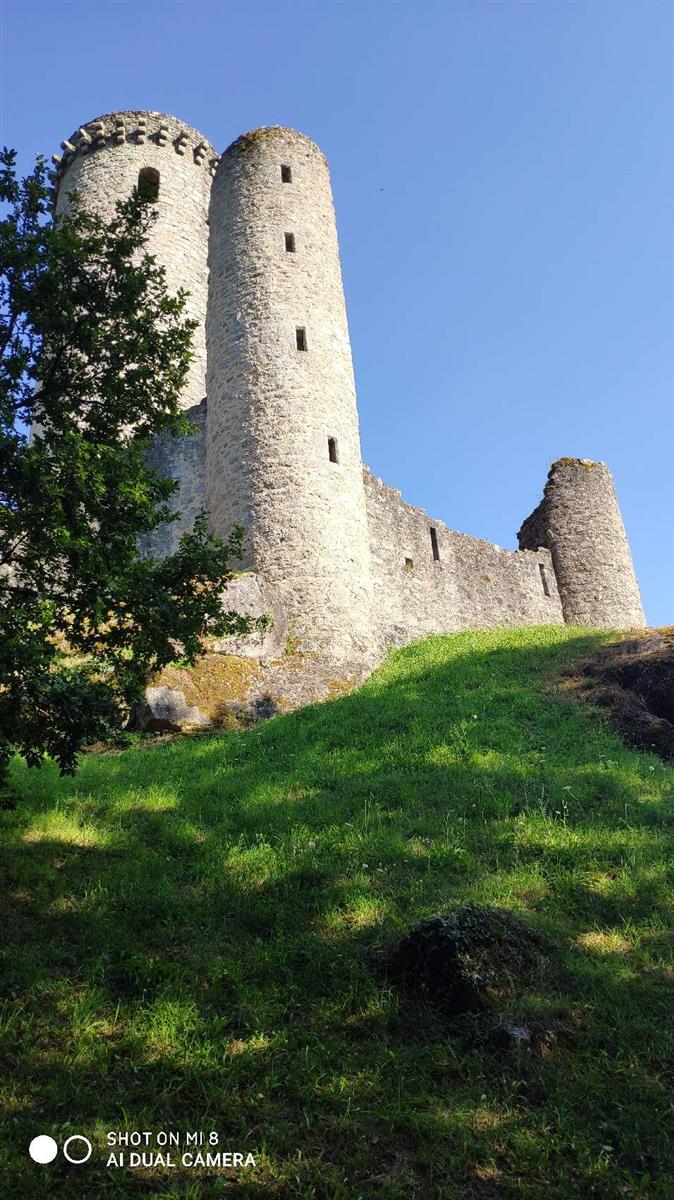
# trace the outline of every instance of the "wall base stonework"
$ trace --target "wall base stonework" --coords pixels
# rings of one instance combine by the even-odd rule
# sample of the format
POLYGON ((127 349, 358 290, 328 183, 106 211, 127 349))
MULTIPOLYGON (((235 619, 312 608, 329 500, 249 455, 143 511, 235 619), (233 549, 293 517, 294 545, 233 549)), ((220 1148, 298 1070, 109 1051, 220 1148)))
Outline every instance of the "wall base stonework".
POLYGON ((285 653, 288 642, 288 624, 286 614, 276 594, 256 572, 242 572, 230 581, 221 595, 223 611, 229 611, 254 619, 264 616, 272 619, 268 629, 252 632, 244 636, 224 638, 211 644, 211 650, 216 653, 230 654, 255 659, 262 662, 278 658, 285 653))

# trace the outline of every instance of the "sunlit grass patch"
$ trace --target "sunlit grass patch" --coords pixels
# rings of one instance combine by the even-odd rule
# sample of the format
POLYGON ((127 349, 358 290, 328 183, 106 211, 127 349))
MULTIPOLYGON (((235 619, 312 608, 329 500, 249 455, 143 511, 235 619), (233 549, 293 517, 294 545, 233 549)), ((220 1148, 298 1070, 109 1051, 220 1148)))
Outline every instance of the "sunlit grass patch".
POLYGON ((578 944, 583 948, 596 951, 602 954, 625 954, 631 950, 631 943, 626 939, 621 931, 614 929, 601 931, 593 930, 579 935, 577 939, 578 944))

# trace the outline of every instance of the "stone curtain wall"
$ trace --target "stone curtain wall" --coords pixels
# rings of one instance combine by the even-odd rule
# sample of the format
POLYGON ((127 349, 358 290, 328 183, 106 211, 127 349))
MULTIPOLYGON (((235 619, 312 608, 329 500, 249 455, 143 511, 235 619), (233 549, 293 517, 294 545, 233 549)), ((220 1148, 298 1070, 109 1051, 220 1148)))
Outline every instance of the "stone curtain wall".
POLYGON ((308 138, 287 128, 264 128, 239 138, 223 155, 214 179, 211 209, 210 289, 207 328, 208 360, 208 421, 207 494, 214 530, 223 534, 236 522, 247 529, 249 563, 278 594, 287 616, 289 636, 303 650, 326 652, 342 661, 376 654, 370 609, 370 564, 356 398, 329 172, 323 153, 308 138), (337 462, 330 461, 329 440, 333 438, 337 462), (297 348, 303 335, 307 349, 297 348))
POLYGON ((172 498, 172 507, 180 513, 179 520, 161 525, 149 535, 141 540, 141 552, 160 558, 176 552, 181 534, 192 530, 195 518, 199 511, 206 508, 205 475, 206 441, 205 437, 206 411, 206 399, 187 411, 186 415, 195 430, 193 434, 175 438, 166 433, 156 438, 147 460, 160 476, 175 479, 179 484, 178 490, 172 498))
POLYGON ((172 293, 183 287, 190 293, 185 314, 198 322, 193 341, 194 356, 184 391, 184 408, 192 408, 205 398, 206 361, 205 330, 207 297, 208 211, 213 171, 218 160, 214 149, 197 131, 170 116, 152 112, 129 111, 110 114, 86 124, 62 144, 62 155, 54 155, 58 214, 66 208, 68 192, 75 191, 86 206, 107 220, 113 217, 117 200, 128 198, 143 168, 153 168, 159 172, 159 193, 156 205, 158 217, 150 232, 148 249, 166 269, 167 285, 172 293))
POLYGON ((385 646, 399 646, 432 633, 451 632, 471 628, 564 623, 550 552, 507 551, 493 544, 456 532, 403 501, 399 492, 389 487, 365 468, 364 473, 373 575, 374 608, 380 622, 380 630, 385 646), (434 560, 431 529, 435 529, 439 561, 434 560), (545 573, 546 596, 541 567, 545 573))
POLYGON ((552 464, 541 503, 519 530, 519 545, 524 550, 544 546, 551 550, 566 622, 597 627, 618 628, 645 627, 646 621, 628 543, 610 472, 604 463, 581 459, 563 458, 552 464))

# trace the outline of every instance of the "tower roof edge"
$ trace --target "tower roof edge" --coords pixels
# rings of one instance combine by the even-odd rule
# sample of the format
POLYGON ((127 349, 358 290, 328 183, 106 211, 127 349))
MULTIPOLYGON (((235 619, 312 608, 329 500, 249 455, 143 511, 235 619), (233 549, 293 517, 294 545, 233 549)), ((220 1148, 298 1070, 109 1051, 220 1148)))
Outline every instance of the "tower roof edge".
POLYGON ((246 149, 255 143, 264 140, 270 141, 281 136, 289 136, 307 144, 320 155, 327 162, 326 156, 317 143, 307 135, 291 127, 275 125, 273 126, 261 126, 240 135, 221 153, 223 157, 231 152, 235 152, 246 149))

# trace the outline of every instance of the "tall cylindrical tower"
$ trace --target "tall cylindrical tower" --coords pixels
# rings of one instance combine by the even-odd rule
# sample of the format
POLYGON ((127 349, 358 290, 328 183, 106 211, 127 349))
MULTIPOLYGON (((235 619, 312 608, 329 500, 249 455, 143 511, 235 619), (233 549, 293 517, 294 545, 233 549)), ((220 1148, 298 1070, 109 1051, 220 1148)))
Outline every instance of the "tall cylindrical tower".
POLYGON ((211 205, 210 287, 207 326, 208 364, 208 409, 207 496, 213 527, 223 535, 237 522, 246 529, 248 560, 279 596, 299 646, 345 659, 369 658, 373 650, 369 544, 354 379, 329 174, 325 156, 309 138, 286 128, 263 128, 238 138, 223 155, 214 178, 211 205))
POLYGON ((62 143, 62 154, 53 156, 56 166, 57 214, 66 209, 68 192, 77 192, 85 206, 108 220, 114 216, 116 201, 128 198, 139 181, 156 193, 157 218, 150 230, 148 250, 165 267, 168 290, 175 293, 181 287, 190 292, 185 314, 198 322, 193 341, 194 354, 183 396, 183 407, 189 408, 204 401, 206 368, 205 327, 208 285, 208 211, 213 172, 218 158, 212 146, 198 132, 172 116, 136 110, 111 113, 87 123, 62 143))
POLYGON ((610 472, 604 463, 581 459, 563 458, 552 464, 541 503, 524 523, 518 534, 520 549, 548 548, 551 552, 566 623, 620 629, 644 627, 646 622, 631 555, 610 472))

